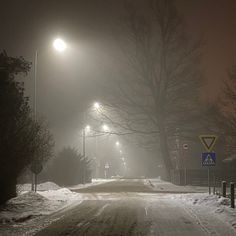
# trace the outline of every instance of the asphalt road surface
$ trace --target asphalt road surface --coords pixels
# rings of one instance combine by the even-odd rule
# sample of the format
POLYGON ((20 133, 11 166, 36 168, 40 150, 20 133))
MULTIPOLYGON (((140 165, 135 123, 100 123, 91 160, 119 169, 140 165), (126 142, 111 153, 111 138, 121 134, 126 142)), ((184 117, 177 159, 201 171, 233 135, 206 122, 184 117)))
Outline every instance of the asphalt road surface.
MULTIPOLYGON (((59 219, 46 228, 36 234, 38 236, 140 236, 144 235, 179 236, 202 236, 209 235, 209 232, 205 231, 201 224, 181 205, 176 204, 176 201, 171 199, 171 194, 167 193, 151 193, 151 189, 145 184, 143 180, 118 180, 115 181, 74 191, 82 193, 91 197, 91 200, 86 200, 79 204, 74 206, 67 210, 57 214, 57 218, 59 219)), ((212 231, 210 235, 220 235, 219 233, 212 231)))

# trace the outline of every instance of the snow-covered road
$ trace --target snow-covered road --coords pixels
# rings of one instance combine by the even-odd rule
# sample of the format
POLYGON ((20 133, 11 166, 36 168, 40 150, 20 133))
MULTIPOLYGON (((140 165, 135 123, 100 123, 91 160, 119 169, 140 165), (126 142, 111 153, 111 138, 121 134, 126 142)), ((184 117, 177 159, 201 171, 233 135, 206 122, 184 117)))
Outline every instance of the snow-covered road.
POLYGON ((178 194, 162 193, 149 193, 150 189, 144 180, 120 180, 114 182, 77 190, 77 192, 82 192, 90 200, 86 200, 73 208, 63 213, 63 216, 48 227, 35 235, 40 236, 54 236, 58 235, 85 236, 109 236, 107 235, 118 236, 160 235, 167 236, 185 236, 226 235, 231 236, 235 235, 235 231, 222 221, 210 214, 206 218, 192 208, 188 206, 178 194), (203 223, 202 219, 206 220, 203 223))
MULTIPOLYGON (((231 236, 236 235, 236 213, 235 209, 230 209, 227 203, 227 199, 218 199, 217 196, 209 196, 205 193, 198 193, 204 191, 204 188, 179 187, 159 180, 128 179, 121 179, 110 182, 105 182, 98 185, 93 185, 86 188, 73 187, 72 197, 73 201, 70 205, 50 215, 36 218, 19 224, 12 225, 13 227, 6 230, 3 235, 44 236, 104 236, 157 236, 204 236, 208 235, 227 236, 231 236), (188 191, 197 193, 185 194, 181 194, 188 191)), ((65 190, 58 189, 57 191, 65 193, 65 190)), ((50 195, 44 193, 45 197, 50 195)), ((70 195, 62 195, 65 197, 70 195)))
POLYGON ((132 194, 113 194, 112 199, 106 200, 106 198, 111 198, 111 196, 104 196, 103 200, 84 201, 82 204, 65 213, 64 212, 64 217, 54 223, 49 227, 35 235, 39 236, 69 235, 104 236, 112 235, 117 236, 142 235, 193 236, 208 235, 195 218, 190 215, 181 205, 177 206, 175 201, 168 199, 168 194, 163 194, 157 196, 147 195, 139 195, 134 193, 132 194))

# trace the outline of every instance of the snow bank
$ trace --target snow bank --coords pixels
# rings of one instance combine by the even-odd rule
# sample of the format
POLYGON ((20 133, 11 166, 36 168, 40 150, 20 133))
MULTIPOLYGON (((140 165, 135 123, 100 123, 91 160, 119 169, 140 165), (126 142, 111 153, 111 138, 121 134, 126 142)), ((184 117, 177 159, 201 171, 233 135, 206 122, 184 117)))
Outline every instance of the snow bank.
POLYGON ((22 194, 19 196, 10 200, 3 206, 2 207, 0 213, 0 222, 2 223, 13 222, 22 222, 33 217, 50 214, 50 213, 54 211, 60 207, 60 202, 54 201, 52 201, 41 195, 37 193, 32 192, 29 192, 22 194))
POLYGON ((83 200, 81 194, 73 192, 70 190, 66 188, 60 188, 62 189, 55 190, 51 190, 39 192, 40 194, 41 195, 53 201, 57 201, 66 203, 70 203, 74 201, 83 200))
MULTIPOLYGON (((0 223, 15 222, 22 222, 29 219, 39 216, 47 215, 52 213, 74 202, 79 202, 83 200, 81 194, 73 192, 66 188, 61 188, 53 190, 45 190, 50 187, 55 188, 59 188, 56 184, 48 182, 40 185, 41 192, 40 190, 36 193, 32 192, 28 192, 22 191, 17 197, 10 200, 0 209, 0 223)), ((22 185, 24 190, 28 188, 30 184, 26 185, 22 185)))
POLYGON ((81 184, 76 185, 68 187, 68 188, 72 190, 75 189, 81 189, 96 185, 97 185, 110 182, 117 180, 115 179, 106 179, 96 178, 98 179, 93 178, 91 183, 81 184))
POLYGON ((231 206, 230 205, 230 199, 228 198, 220 197, 216 195, 210 195, 206 193, 202 194, 187 194, 184 196, 182 196, 182 199, 191 203, 192 204, 200 205, 204 205, 210 207, 231 206))
MULTIPOLYGON (((5 205, 0 208, 0 223, 5 223, 23 222, 29 219, 34 218, 38 216, 48 215, 65 207, 75 202, 78 204, 89 197, 78 193, 74 192, 67 188, 61 188, 56 184, 52 182, 46 182, 38 185, 37 188, 37 193, 31 192, 31 184, 23 184, 17 186, 18 192, 18 196, 8 201, 5 205)), ((99 184, 106 182, 113 181, 113 180, 96 179, 92 181, 93 182, 88 184, 73 186, 77 189, 99 184)))
POLYGON ((185 206, 189 207, 196 213, 204 220, 208 215, 213 215, 219 219, 221 221, 228 224, 236 231, 236 209, 234 209, 230 208, 230 199, 222 197, 220 197, 216 195, 208 195, 208 193, 201 194, 197 193, 192 193, 194 194, 184 194, 172 196, 172 199, 181 199, 185 206))
MULTIPOLYGON (((56 190, 61 189, 59 188, 61 187, 56 184, 52 182, 47 182, 43 183, 37 185, 37 190, 41 191, 52 190, 56 190)), ((26 191, 31 191, 31 184, 23 184, 21 185, 17 185, 17 189, 19 192, 26 191)))
POLYGON ((164 181, 158 178, 156 179, 146 179, 144 182, 145 184, 153 190, 159 192, 163 192, 180 193, 187 193, 191 192, 202 193, 209 191, 207 187, 195 186, 181 186, 173 184, 169 182, 164 181))

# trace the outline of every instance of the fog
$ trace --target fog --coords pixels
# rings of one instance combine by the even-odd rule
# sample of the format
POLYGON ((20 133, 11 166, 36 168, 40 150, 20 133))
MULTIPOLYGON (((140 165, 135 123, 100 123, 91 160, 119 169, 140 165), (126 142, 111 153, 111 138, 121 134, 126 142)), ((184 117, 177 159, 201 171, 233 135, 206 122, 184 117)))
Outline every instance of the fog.
MULTIPOLYGON (((88 112, 93 103, 101 100, 101 94, 108 92, 99 87, 108 77, 123 76, 127 70, 122 52, 122 44, 119 37, 125 37, 126 32, 121 23, 125 15, 122 3, 117 1, 70 1, 70 5, 64 1, 41 1, 36 4, 30 1, 25 0, 18 3, 9 0, 4 11, 0 10, 4 20, 0 22, 4 27, 0 41, 2 46, 12 55, 21 55, 30 61, 34 62, 34 52, 38 51, 37 100, 37 108, 38 114, 46 119, 55 138, 56 151, 67 145, 75 147, 82 153, 82 145, 81 128, 88 123, 84 119, 84 113, 88 112), (55 52, 52 48, 52 42, 57 37, 62 37, 68 45, 68 49, 63 53, 55 52), (6 14, 11 11, 11 20, 6 14)), ((211 81, 221 81, 225 74, 224 61, 233 57, 226 45, 233 40, 228 35, 236 36, 235 32, 229 24, 233 17, 227 6, 219 2, 214 5, 214 14, 209 11, 205 12, 205 8, 209 9, 214 4, 210 1, 199 1, 198 4, 184 1, 178 1, 178 7, 187 20, 188 34, 194 38, 212 28, 206 35, 209 40, 204 57, 207 68, 205 72, 206 76, 206 82, 202 91, 204 99, 209 100, 213 99, 217 95, 209 91, 209 87, 214 87, 216 92, 220 83, 216 82, 212 85, 211 81), (216 30, 212 27, 215 23, 214 19, 218 19, 221 25, 225 24, 229 25, 225 30, 224 36, 216 34, 216 30), (215 52, 217 55, 214 60, 209 60, 210 53, 223 42, 225 50, 224 55, 220 50, 215 52), (222 61, 223 65, 219 71, 215 69, 222 61), (228 18, 223 18, 228 13, 228 18)), ((130 141, 116 135, 103 135, 97 148, 100 156, 103 152, 115 159, 118 154, 113 150, 114 142, 118 139, 125 143, 125 148, 129 157, 130 166, 135 167, 134 174, 140 170, 138 166, 143 167, 142 156, 149 156, 152 161, 153 152, 151 156, 141 147, 137 148, 134 140, 130 141), (102 139, 109 139, 109 144, 103 144, 102 139)), ((25 83, 26 87, 26 92, 32 105, 34 90, 33 71, 34 65, 25 83)), ((87 138, 86 143, 88 156, 94 156, 93 138, 87 138)), ((156 157, 160 154, 156 150, 156 157)), ((139 174, 146 175, 144 171, 139 174)))

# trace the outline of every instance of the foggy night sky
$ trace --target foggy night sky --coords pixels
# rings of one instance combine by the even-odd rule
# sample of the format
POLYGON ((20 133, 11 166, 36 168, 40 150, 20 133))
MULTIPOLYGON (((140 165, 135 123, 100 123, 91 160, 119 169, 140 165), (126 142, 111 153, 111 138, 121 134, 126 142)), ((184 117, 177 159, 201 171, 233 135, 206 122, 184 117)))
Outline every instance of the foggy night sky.
MULTIPOLYGON (((119 20, 122 15, 121 1, 116 0, 40 0, 36 1, 32 0, 1 0, 0 15, 0 28, 1 32, 0 43, 0 48, 6 50, 11 56, 23 56, 32 62, 35 49, 39 50, 38 103, 40 111, 48 120, 60 146, 66 140, 72 139, 76 135, 75 130, 78 126, 78 121, 81 117, 81 112, 88 104, 97 99, 94 84, 107 75, 106 70, 106 63, 110 65, 108 54, 113 50, 118 50, 113 34, 114 24, 118 24, 119 20), (59 35, 67 41, 70 46, 69 50, 63 55, 59 55, 51 49, 52 40, 59 35)), ((177 0, 178 7, 185 18, 190 36, 195 37, 200 34, 204 35, 207 43, 203 59, 207 85, 203 92, 205 99, 212 99, 219 90, 221 81, 226 78, 226 70, 232 65, 236 64, 236 0, 177 0)), ((27 92, 31 97, 33 87, 32 78, 26 82, 27 92)))

